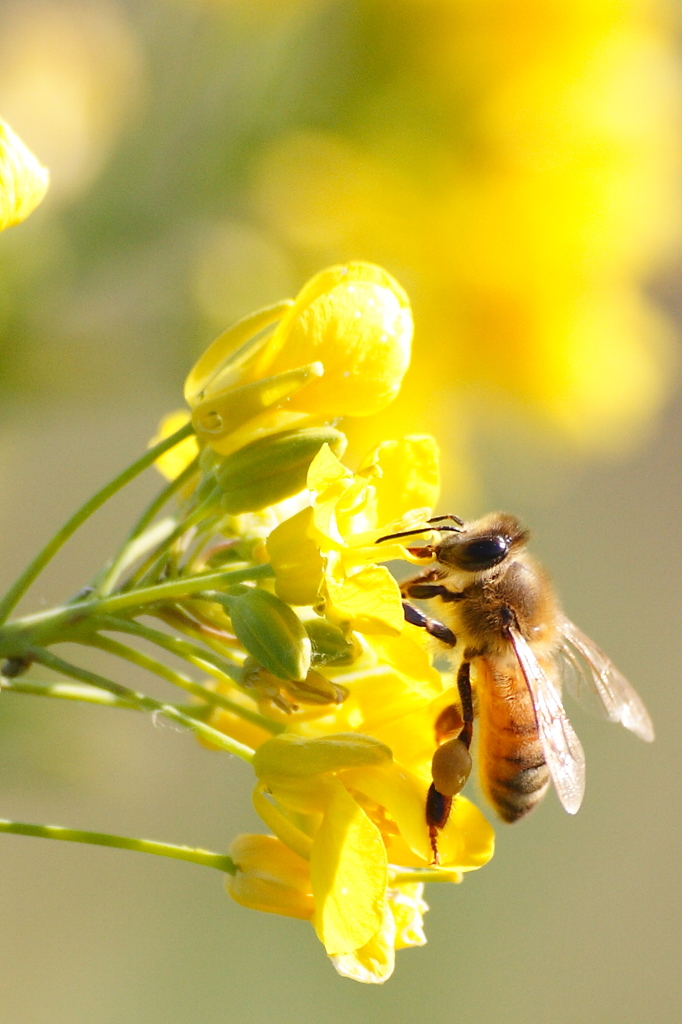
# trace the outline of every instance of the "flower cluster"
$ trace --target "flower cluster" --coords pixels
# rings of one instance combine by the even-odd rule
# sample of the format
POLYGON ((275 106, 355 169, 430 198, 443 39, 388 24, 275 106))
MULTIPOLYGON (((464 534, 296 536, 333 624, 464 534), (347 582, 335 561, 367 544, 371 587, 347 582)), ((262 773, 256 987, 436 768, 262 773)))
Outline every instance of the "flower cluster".
MULTIPOLYGON (((173 572, 193 574, 252 566, 263 573, 260 579, 192 595, 155 610, 167 623, 201 641, 232 666, 230 674, 213 672, 213 692, 223 700, 204 719, 211 728, 253 751, 254 807, 271 833, 238 836, 229 851, 236 870, 228 877, 228 893, 246 907, 310 920, 339 973, 363 982, 382 982, 392 974, 395 949, 423 943, 423 881, 457 882, 492 856, 493 831, 476 807, 460 794, 439 840, 439 862, 436 866, 424 811, 436 741, 433 725, 444 708, 458 701, 452 679, 434 668, 424 632, 405 622, 398 585, 382 561, 414 558, 400 542, 376 543, 384 535, 424 524, 439 494, 438 453, 431 436, 409 436, 381 443, 352 472, 341 461, 346 441, 334 423, 339 416, 371 416, 396 396, 410 357, 411 315, 406 295, 386 272, 369 264, 356 263, 326 270, 307 284, 294 303, 283 303, 248 317, 216 339, 189 374, 185 390, 195 434, 159 461, 162 472, 186 488, 173 572)), ((160 438, 189 419, 188 413, 163 424, 160 438)))
POLYGON ((434 439, 419 434, 383 441, 351 470, 342 461, 347 439, 338 427, 339 416, 373 416, 395 398, 409 361, 412 324, 408 298, 389 274, 371 264, 353 263, 324 270, 309 282, 296 300, 255 313, 220 335, 189 373, 185 392, 190 409, 166 419, 152 448, 77 510, 0 599, 0 685, 4 690, 84 701, 163 716, 192 731, 205 746, 239 756, 253 766, 253 804, 269 834, 240 835, 225 854, 126 837, 4 821, 0 831, 120 847, 207 864, 226 873, 228 893, 243 906, 310 921, 339 973, 362 982, 384 982, 393 972, 395 950, 423 943, 424 882, 460 882, 466 872, 484 865, 493 853, 493 829, 463 794, 471 759, 451 771, 451 739, 444 738, 441 722, 457 718, 458 692, 450 674, 436 670, 424 631, 405 621, 399 586, 383 561, 418 560, 419 551, 399 543, 405 531, 427 533, 439 485, 438 455, 434 439), (137 521, 119 549, 75 600, 8 622, 11 612, 47 563, 84 520, 144 468, 156 463, 169 482, 137 521), (89 646, 140 668, 189 694, 192 702, 161 701, 53 653, 53 645, 89 646), (452 811, 435 837, 426 820, 427 793, 447 762, 452 811), (34 664, 60 674, 69 682, 45 682, 26 675, 34 664), (202 673, 203 681, 176 667, 178 659, 202 673), (175 512, 158 517, 173 498, 175 512))

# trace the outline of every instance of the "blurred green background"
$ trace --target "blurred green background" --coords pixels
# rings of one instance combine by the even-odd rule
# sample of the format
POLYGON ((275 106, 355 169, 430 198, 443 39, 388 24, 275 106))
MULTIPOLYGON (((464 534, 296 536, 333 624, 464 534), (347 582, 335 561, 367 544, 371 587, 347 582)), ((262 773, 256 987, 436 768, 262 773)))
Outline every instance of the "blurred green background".
MULTIPOLYGON (((5 585, 81 501, 142 450, 162 414, 181 404, 181 381, 199 350, 236 316, 295 292, 311 273, 339 259, 382 261, 413 297, 417 327, 414 366, 398 404, 374 423, 349 425, 356 453, 390 433, 431 429, 444 449, 447 482, 440 509, 471 515, 497 506, 518 512, 533 529, 534 549, 554 575, 568 613, 607 650, 644 696, 658 730, 653 747, 568 707, 588 756, 588 792, 579 816, 568 818, 551 795, 530 820, 500 829, 494 861, 457 888, 429 888, 428 946, 399 953, 395 976, 381 989, 338 979, 308 925, 244 910, 229 901, 212 871, 136 855, 7 836, 0 842, 3 952, 0 962, 0 1020, 9 1024, 255 1024, 262 1021, 389 1022, 676 1022, 680 1015, 680 687, 680 399, 676 392, 676 338, 682 327, 677 9, 655 2, 476 0, 130 0, 118 3, 5 1, 0 10, 0 113, 53 171, 47 201, 26 223, 0 236, 0 584, 5 585)), ((6 695, 0 699, 0 815, 224 849, 237 831, 255 829, 247 767, 135 714, 6 695)), ((33 610, 76 592, 105 557, 157 482, 150 473, 104 509, 44 575, 22 607, 33 610)))

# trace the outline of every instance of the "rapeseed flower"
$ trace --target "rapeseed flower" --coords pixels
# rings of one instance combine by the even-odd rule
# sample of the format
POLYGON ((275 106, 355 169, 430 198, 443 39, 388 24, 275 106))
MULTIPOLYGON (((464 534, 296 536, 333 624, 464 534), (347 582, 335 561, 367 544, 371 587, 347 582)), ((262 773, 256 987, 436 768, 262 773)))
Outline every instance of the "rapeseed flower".
POLYGON ((185 394, 199 439, 220 455, 227 456, 249 442, 286 430, 296 429, 346 416, 369 416, 386 407, 397 395, 410 359, 412 320, 409 300, 400 286, 387 272, 371 264, 357 262, 325 269, 306 284, 294 302, 287 301, 248 317, 220 336, 202 356, 187 378, 185 394), (270 337, 259 343, 258 335, 278 319, 279 323, 270 337))

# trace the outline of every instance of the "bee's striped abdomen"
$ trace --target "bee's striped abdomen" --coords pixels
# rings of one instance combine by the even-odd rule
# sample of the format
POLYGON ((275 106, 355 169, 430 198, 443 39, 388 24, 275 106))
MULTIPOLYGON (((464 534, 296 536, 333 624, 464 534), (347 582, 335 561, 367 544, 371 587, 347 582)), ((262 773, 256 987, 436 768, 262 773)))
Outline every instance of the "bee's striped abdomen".
POLYGON ((548 788, 550 779, 538 733, 534 709, 525 679, 517 665, 494 666, 485 657, 476 660, 478 678, 479 734, 479 774, 483 790, 503 820, 513 822, 525 815, 538 803, 548 788))

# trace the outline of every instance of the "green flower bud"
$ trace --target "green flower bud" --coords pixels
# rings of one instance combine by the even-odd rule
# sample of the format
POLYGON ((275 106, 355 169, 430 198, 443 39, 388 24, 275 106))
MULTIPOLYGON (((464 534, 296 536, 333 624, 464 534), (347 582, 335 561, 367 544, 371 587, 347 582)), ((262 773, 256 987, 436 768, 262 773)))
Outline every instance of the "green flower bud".
POLYGON ((236 636, 247 651, 273 675, 282 680, 304 680, 310 667, 311 643, 301 622, 292 609, 279 598, 265 590, 241 585, 230 588, 224 596, 224 603, 228 610, 236 636))
POLYGON ((254 771, 259 778, 304 777, 351 768, 382 764, 392 760, 392 750, 372 736, 350 733, 343 733, 312 739, 285 733, 264 742, 256 751, 253 762, 254 771))
POLYGON ((224 493, 222 503, 226 511, 231 514, 260 510, 304 490, 309 465, 320 449, 326 442, 338 457, 342 455, 346 445, 346 437, 329 425, 283 432, 262 438, 225 457, 216 472, 217 481, 224 493))
POLYGON ((320 617, 306 621, 304 625, 312 645, 312 665, 347 665, 356 660, 360 653, 359 645, 355 642, 349 642, 341 629, 324 618, 320 617))

